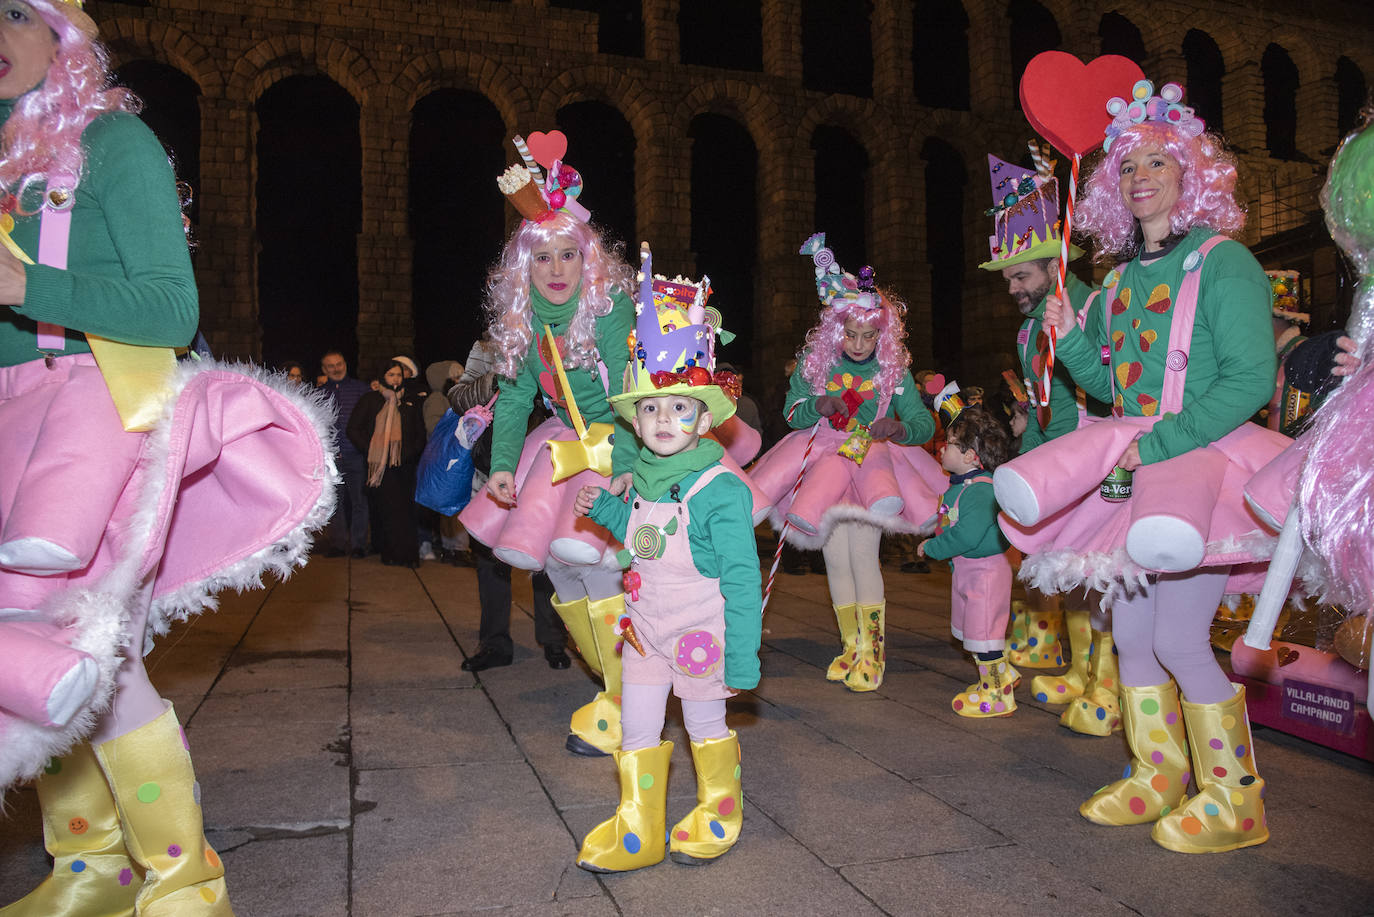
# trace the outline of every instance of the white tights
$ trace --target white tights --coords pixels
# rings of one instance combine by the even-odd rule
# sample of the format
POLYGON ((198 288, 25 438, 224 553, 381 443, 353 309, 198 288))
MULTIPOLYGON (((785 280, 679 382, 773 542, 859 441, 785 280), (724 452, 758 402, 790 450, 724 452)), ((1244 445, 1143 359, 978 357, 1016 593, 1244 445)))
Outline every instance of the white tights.
POLYGON ((836 524, 822 550, 826 565, 828 584, 833 604, 838 607, 854 604, 870 605, 882 603, 884 599, 883 581, 879 561, 879 544, 882 532, 878 527, 861 522, 842 522, 836 524))
POLYGON ((548 558, 544 570, 553 584, 559 601, 565 603, 576 601, 584 597, 595 601, 619 595, 623 591, 621 571, 617 568, 610 568, 599 565, 570 565, 548 558))
MULTIPOLYGON (((627 683, 622 685, 622 750, 627 752, 657 746, 661 740, 665 722, 665 709, 671 685, 648 685, 627 683)), ((725 722, 726 705, 724 699, 701 701, 683 699, 681 703, 685 726, 691 740, 698 743, 708 739, 725 738, 729 734, 725 722)))

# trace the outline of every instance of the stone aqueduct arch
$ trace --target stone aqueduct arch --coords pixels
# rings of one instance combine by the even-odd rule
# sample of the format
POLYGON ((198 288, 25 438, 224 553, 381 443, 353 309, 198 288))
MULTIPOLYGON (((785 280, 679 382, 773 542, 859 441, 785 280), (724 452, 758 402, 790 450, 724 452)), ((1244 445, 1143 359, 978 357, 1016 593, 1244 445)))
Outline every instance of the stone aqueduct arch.
MULTIPOLYGON (((689 246, 685 221, 648 227, 644 202, 667 188, 688 188, 687 166, 667 152, 687 143, 688 124, 707 111, 733 117, 746 128, 759 152, 759 196, 788 212, 801 212, 810 194, 805 172, 810 135, 822 123, 844 127, 867 149, 877 171, 911 169, 920 162, 919 148, 926 137, 937 136, 958 150, 974 175, 986 141, 969 135, 971 113, 918 108, 920 120, 872 100, 836 95, 820 97, 799 113, 784 111, 774 94, 731 77, 693 83, 679 97, 650 88, 625 71, 601 63, 564 70, 541 85, 530 85, 498 59, 448 48, 414 55, 390 73, 346 41, 303 34, 281 34, 261 41, 232 62, 219 60, 204 43, 170 22, 125 16, 101 21, 102 36, 116 65, 144 57, 182 70, 201 89, 203 110, 251 115, 253 104, 269 86, 288 76, 313 73, 328 76, 396 132, 420 98, 440 87, 468 88, 490 99, 511 131, 551 121, 559 107, 576 101, 601 100, 622 113, 637 139, 636 192, 641 230, 665 235, 664 249, 685 258, 689 246), (798 182, 808 189, 799 197, 790 187, 798 182)), ((1374 86, 1374 49, 1351 36, 1340 42, 1318 38, 1298 27, 1257 22, 1226 33, 1177 15, 1138 21, 1115 0, 1038 0, 1059 22, 1065 44, 1084 55, 1095 51, 1096 24, 1106 11, 1125 14, 1141 31, 1149 61, 1180 57, 1183 37, 1191 27, 1205 30, 1219 46, 1229 79, 1247 78, 1235 68, 1252 66, 1255 74, 1263 47, 1272 41, 1287 50, 1299 72, 1300 87, 1324 80, 1328 92, 1337 57, 1349 57, 1374 86)), ((239 162, 237 170, 220 176, 226 188, 237 188, 238 200, 225 191, 220 203, 239 211, 228 221, 251 237, 243 215, 252 213, 252 162, 239 162)), ((980 29, 1006 30, 1008 0, 961 0, 969 19, 970 39, 980 29)), ((235 320, 256 324, 256 290, 241 288, 230 292, 235 320)), ((785 242, 779 223, 760 220, 761 251, 769 251, 785 242)), ((1228 111, 1227 124, 1233 131, 1262 117, 1261 111, 1228 111)), ((668 213, 689 206, 686 193, 669 191, 668 213)), ((965 192, 981 211, 980 184, 971 179, 965 192)), ((247 237, 228 247, 241 256, 252 251, 247 237)), ((1004 59, 997 62, 998 73, 1010 66, 1004 59)), ((388 138, 405 145, 408 136, 388 138)))

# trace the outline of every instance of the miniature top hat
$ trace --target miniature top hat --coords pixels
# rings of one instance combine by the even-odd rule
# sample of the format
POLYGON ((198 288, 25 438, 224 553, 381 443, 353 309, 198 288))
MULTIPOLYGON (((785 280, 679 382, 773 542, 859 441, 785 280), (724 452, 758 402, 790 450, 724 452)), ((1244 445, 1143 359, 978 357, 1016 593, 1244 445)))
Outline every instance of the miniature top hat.
POLYGON ((635 415, 635 403, 644 398, 665 395, 685 395, 703 402, 712 416, 713 428, 733 416, 741 389, 739 377, 731 371, 715 371, 715 345, 717 336, 725 337, 718 309, 705 307, 711 292, 709 276, 695 282, 679 277, 670 280, 652 275, 652 255, 647 242, 641 244, 641 265, 635 330, 630 339, 631 357, 625 371, 623 393, 607 400, 618 415, 627 421, 635 415))
POLYGON ((1271 311, 1274 316, 1285 319, 1296 324, 1310 322, 1310 315, 1301 311, 1299 272, 1288 270, 1274 270, 1265 272, 1269 280, 1272 297, 1271 311))
MULTIPOLYGON (((989 239, 991 259, 979 265, 980 269, 993 271, 1034 260, 1058 257, 1062 246, 1058 183, 1054 173, 1055 162, 1032 141, 1029 145, 1036 170, 1027 169, 1007 162, 992 155, 988 156, 993 205, 985 214, 994 217, 994 233, 989 239)), ((1071 243, 1068 249, 1070 262, 1081 256, 1083 251, 1071 243)))
POLYGON ((933 409, 938 413, 943 424, 946 429, 966 407, 957 381, 945 382, 943 375, 937 373, 928 380, 924 386, 926 393, 933 397, 933 409))
POLYGON ((518 134, 512 140, 524 162, 511 165, 497 179, 498 187, 524 219, 534 222, 543 222, 559 211, 566 212, 583 222, 590 222, 590 212, 576 200, 583 190, 582 179, 578 171, 563 161, 567 146, 567 137, 557 130, 546 133, 536 132, 530 135, 528 143, 518 134), (541 164, 547 169, 547 177, 540 168, 541 164))

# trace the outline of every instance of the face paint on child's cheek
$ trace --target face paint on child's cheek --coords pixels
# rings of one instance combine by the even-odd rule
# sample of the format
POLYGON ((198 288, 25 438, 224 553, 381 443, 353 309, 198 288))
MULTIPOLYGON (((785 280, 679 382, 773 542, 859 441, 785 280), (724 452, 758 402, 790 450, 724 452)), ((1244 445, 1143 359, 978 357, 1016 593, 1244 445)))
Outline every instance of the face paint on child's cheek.
POLYGON ((699 413, 698 405, 693 404, 689 414, 684 414, 679 417, 679 423, 683 432, 690 435, 694 433, 698 421, 699 413))

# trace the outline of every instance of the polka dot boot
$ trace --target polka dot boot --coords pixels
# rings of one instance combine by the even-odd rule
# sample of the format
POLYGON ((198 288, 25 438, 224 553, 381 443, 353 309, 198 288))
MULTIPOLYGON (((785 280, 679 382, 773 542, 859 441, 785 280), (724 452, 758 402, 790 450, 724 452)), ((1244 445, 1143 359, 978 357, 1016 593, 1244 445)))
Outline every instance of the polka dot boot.
POLYGON ((841 653, 835 657, 827 669, 826 678, 831 681, 844 681, 849 672, 857 664, 857 647, 860 624, 857 605, 852 604, 843 606, 834 606, 842 644, 841 653))
POLYGON ((624 595, 617 595, 609 598, 590 601, 585 599, 565 605, 555 602, 555 607, 566 622, 581 655, 603 680, 604 688, 589 702, 573 713, 566 748, 576 754, 592 757, 609 755, 620 748, 622 738, 621 721, 621 639, 615 632, 616 623, 624 612, 624 595))
POLYGON ((96 755, 116 801, 128 851, 146 876, 136 899, 138 917, 232 917, 221 860, 204 838, 201 805, 186 737, 169 702, 164 713, 149 723, 95 747, 96 755))
POLYGON ((727 737, 690 743, 697 777, 697 806, 669 832, 670 856, 676 862, 689 865, 702 865, 727 853, 739 838, 742 823, 741 755, 736 733, 731 731, 727 737))
POLYGON ((1269 837, 1264 807, 1265 781, 1257 774, 1243 686, 1237 686, 1236 694, 1229 700, 1218 704, 1182 703, 1183 715, 1192 748, 1194 771, 1201 792, 1160 819, 1152 830, 1152 838, 1164 848, 1185 853, 1210 853, 1227 851, 1265 843, 1269 837))
POLYGON ((1122 728, 1119 699, 1120 686, 1116 650, 1111 633, 1094 631, 1089 663, 1089 679, 1081 695, 1071 702, 1059 718, 1062 725, 1081 735, 1107 736, 1122 728))
POLYGON ((1143 824, 1154 821, 1176 809, 1184 799, 1190 778, 1187 742, 1176 685, 1172 681, 1158 686, 1121 688, 1121 709, 1126 739, 1132 756, 1121 779, 1103 788, 1079 807, 1080 815, 1095 823, 1108 826, 1143 824))
POLYGON ((1014 694, 1014 689, 1018 674, 1004 654, 990 660, 976 660, 980 680, 955 696, 951 703, 952 709, 961 716, 969 718, 987 718, 1007 716, 1013 713, 1017 707, 1014 694))
POLYGON ((1064 626, 1064 614, 1058 609, 1041 610, 1031 608, 1025 603, 1018 600, 1012 602, 1010 633, 1007 644, 1009 662, 1020 668, 1046 669, 1062 667, 1066 661, 1060 636, 1064 626))
POLYGON ((144 878, 126 850, 115 801, 90 745, 77 745, 65 757, 52 760, 35 785, 40 804, 46 849, 54 862, 52 874, 24 898, 0 909, 2 917, 49 917, 60 914, 99 914, 103 917, 125 917, 134 913, 135 899, 144 878))
POLYGON ((871 605, 858 605, 859 627, 856 644, 856 661, 844 678, 845 685, 851 690, 857 692, 873 691, 882 684, 885 668, 885 602, 871 605))
POLYGON ((1085 610, 1070 610, 1063 613, 1071 650, 1069 656, 1070 669, 1062 675, 1038 675, 1031 680, 1031 693, 1034 698, 1044 703, 1057 704, 1068 704, 1082 694, 1089 679, 1089 662, 1092 654, 1093 636, 1089 612, 1085 610))
POLYGON ((664 859, 666 789, 672 742, 664 741, 657 746, 627 752, 619 751, 614 753, 620 781, 620 802, 613 817, 593 828, 583 840, 576 865, 589 871, 602 873, 627 871, 657 864, 664 859))

